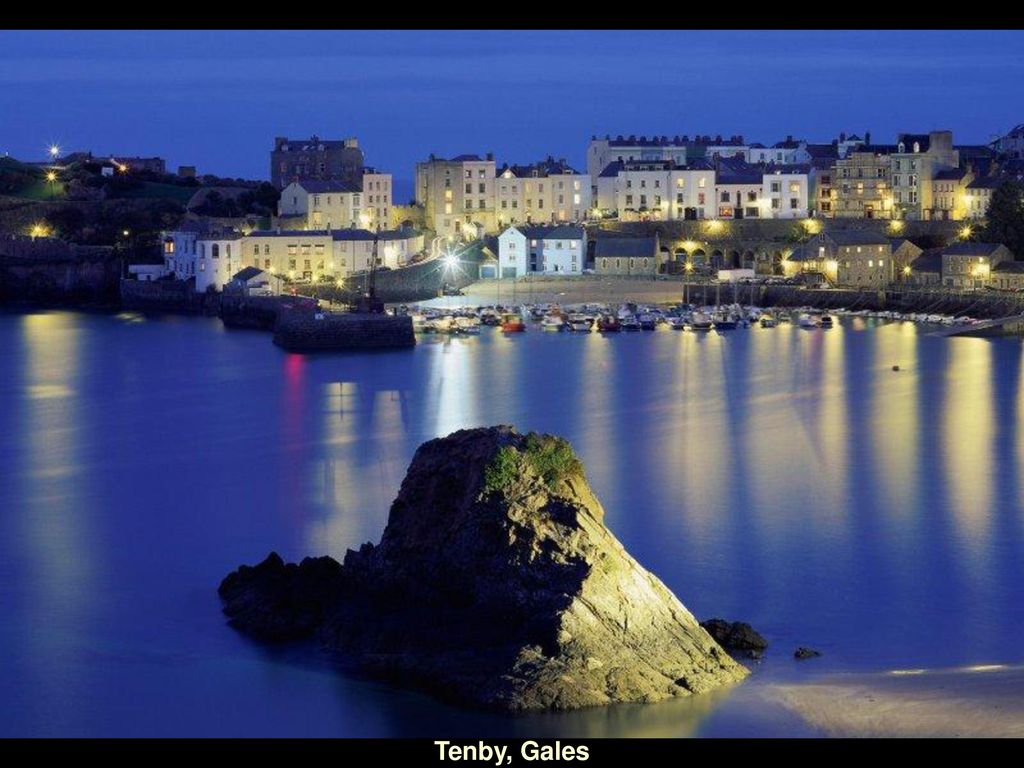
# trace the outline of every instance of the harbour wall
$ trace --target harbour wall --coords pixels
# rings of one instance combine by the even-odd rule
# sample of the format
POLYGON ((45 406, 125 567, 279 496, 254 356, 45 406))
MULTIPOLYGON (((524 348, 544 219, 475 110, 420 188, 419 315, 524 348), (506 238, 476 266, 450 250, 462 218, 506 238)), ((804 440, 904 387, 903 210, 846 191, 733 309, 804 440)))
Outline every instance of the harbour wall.
POLYGON ((0 240, 0 304, 15 306, 53 306, 116 307, 119 302, 118 286, 122 268, 121 257, 111 249, 103 247, 74 246, 57 241, 40 239, 27 245, 22 241, 30 238, 15 238, 7 236, 0 240))
POLYGON ((416 341, 411 317, 370 314, 353 314, 321 315, 319 320, 315 313, 302 311, 288 311, 279 313, 273 338, 275 344, 290 351, 309 352, 342 350, 397 349, 414 347, 416 341))
POLYGON ((140 281, 132 279, 121 279, 120 284, 120 301, 123 309, 141 312, 174 313, 216 316, 220 312, 221 294, 196 292, 193 281, 162 280, 152 281, 140 281))

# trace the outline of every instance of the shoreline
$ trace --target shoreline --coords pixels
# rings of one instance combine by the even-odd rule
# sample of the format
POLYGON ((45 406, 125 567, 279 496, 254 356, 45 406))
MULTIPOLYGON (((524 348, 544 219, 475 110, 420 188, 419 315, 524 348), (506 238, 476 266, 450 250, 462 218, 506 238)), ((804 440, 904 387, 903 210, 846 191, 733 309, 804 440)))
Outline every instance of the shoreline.
POLYGON ((1024 665, 990 664, 948 669, 916 669, 871 673, 843 673, 827 674, 808 682, 786 683, 768 683, 758 694, 766 703, 779 705, 798 715, 810 726, 829 736, 848 737, 1024 737, 1024 665))

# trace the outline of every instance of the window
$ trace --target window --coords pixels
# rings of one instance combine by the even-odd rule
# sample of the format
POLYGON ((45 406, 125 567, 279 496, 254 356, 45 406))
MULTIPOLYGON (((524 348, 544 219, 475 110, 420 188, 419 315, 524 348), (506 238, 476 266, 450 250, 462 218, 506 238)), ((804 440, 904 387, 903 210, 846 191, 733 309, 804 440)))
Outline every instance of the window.
POLYGON ((288 244, 287 249, 288 255, 296 255, 298 251, 298 246, 295 244, 288 244))
POLYGON ((797 210, 799 207, 799 198, 790 198, 790 210, 797 210))
POLYGON ((771 198, 771 209, 776 210, 780 209, 780 200, 777 198, 771 198))
POLYGON ((468 194, 472 193, 472 184, 470 183, 466 183, 465 186, 465 193, 468 194))
POLYGON ((756 202, 757 198, 757 193, 753 191, 749 191, 747 194, 747 201, 750 202, 756 202))
POLYGON ((485 183, 479 183, 478 188, 479 195, 480 194, 484 194, 486 191, 486 187, 485 183))
POLYGON ((702 189, 706 187, 706 177, 701 177, 698 182, 698 187, 702 189))
POLYGON ((259 245, 257 242, 253 247, 253 254, 258 256, 259 254, 259 245))
POLYGON ((214 243, 211 247, 211 254, 212 258, 219 258, 219 244, 214 243))
POLYGON ((175 251, 175 242, 169 239, 164 242, 164 252, 168 254, 173 254, 175 251))
POLYGON ((771 182, 770 188, 772 193, 779 193, 781 190, 781 183, 776 181, 771 182))

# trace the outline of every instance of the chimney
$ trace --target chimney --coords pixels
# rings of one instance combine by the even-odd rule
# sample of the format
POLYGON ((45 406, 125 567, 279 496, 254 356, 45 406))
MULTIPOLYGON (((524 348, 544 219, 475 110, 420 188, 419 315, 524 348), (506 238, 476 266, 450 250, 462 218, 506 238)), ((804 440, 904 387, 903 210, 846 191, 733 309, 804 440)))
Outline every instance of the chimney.
POLYGON ((871 135, 870 131, 865 131, 864 138, 865 144, 870 145, 871 145, 871 135))
POLYGON ((839 135, 839 142, 841 143, 846 141, 846 133, 842 131, 839 135))
POLYGON ((486 160, 488 161, 492 161, 494 160, 494 156, 493 152, 487 152, 486 155, 486 160))

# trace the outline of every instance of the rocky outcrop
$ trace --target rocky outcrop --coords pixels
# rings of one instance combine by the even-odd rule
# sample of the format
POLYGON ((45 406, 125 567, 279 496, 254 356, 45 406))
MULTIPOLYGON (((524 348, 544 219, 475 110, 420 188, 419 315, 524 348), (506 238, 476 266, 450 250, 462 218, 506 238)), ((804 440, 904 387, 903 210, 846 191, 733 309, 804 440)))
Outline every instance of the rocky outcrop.
POLYGON ((721 646, 730 651, 754 659, 760 659, 768 645, 767 641, 746 622, 731 622, 718 618, 713 618, 701 623, 701 627, 705 629, 721 646))
POLYGON ((819 657, 823 654, 819 651, 807 647, 801 646, 794 651, 794 658, 798 660, 804 660, 819 657))
POLYGON ((226 578, 219 589, 232 625, 255 636, 276 641, 317 635, 340 659, 368 672, 469 704, 509 710, 565 709, 621 702, 650 702, 698 693, 741 679, 748 672, 731 659, 664 585, 637 563, 604 525, 602 511, 569 444, 559 438, 499 427, 461 431, 420 446, 394 503, 380 543, 348 552, 342 566, 326 557, 287 566, 276 554, 254 568, 241 568, 226 578))

